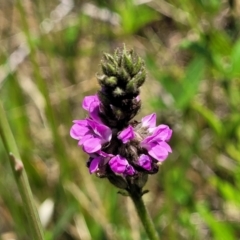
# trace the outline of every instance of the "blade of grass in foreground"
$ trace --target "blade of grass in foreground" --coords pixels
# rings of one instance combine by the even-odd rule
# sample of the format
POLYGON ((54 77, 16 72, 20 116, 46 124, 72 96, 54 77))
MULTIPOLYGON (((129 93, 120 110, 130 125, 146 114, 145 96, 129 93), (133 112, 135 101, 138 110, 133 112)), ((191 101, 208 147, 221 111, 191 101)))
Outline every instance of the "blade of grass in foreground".
POLYGON ((34 240, 44 240, 43 231, 37 211, 34 202, 28 179, 22 162, 20 159, 20 155, 14 138, 9 125, 2 105, 0 100, 0 135, 6 150, 9 156, 10 163, 15 177, 16 182, 22 198, 23 205, 28 221, 30 231, 34 240))

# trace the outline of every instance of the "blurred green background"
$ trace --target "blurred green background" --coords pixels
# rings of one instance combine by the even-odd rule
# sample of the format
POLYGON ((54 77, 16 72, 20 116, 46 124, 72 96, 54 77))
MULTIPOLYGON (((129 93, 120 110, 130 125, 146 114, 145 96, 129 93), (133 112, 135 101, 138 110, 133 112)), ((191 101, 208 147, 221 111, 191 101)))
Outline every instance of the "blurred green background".
MULTIPOLYGON (((68 134, 73 119, 82 119, 87 115, 81 108, 81 102, 84 96, 94 94, 98 88, 95 74, 101 70, 99 65, 103 51, 112 53, 116 47, 121 47, 124 42, 127 48, 133 48, 145 61, 148 74, 146 82, 141 91, 142 110, 137 119, 156 111, 159 123, 167 124, 175 131, 170 143, 173 152, 160 168, 159 173, 150 177, 145 188, 151 191, 143 197, 162 240, 197 239, 235 240, 240 238, 240 81, 240 2, 236 0, 129 0, 125 1, 113 0, 65 0, 39 1, 22 0, 11 1, 3 0, 0 5, 0 97, 2 101, 22 157, 43 223, 47 240, 116 240, 126 239, 141 240, 147 239, 130 199, 117 194, 117 190, 108 181, 89 174, 86 165, 87 157, 68 134)), ((26 217, 21 206, 21 199, 2 142, 0 140, 0 239, 5 240, 15 239, 30 240, 26 217)))

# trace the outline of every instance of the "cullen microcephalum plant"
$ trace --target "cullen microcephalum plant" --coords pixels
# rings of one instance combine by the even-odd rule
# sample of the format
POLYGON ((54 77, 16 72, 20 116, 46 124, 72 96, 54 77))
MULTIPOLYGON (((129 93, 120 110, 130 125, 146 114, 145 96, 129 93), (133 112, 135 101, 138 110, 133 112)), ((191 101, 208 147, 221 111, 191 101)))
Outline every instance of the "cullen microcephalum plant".
POLYGON ((143 188, 147 181, 149 174, 154 174, 158 172, 159 166, 168 156, 172 150, 168 143, 172 134, 172 130, 166 125, 162 124, 158 126, 156 124, 156 114, 153 113, 144 117, 139 121, 134 119, 141 107, 140 88, 145 81, 146 77, 146 72, 143 60, 135 54, 133 50, 126 50, 125 46, 121 49, 117 49, 113 55, 104 53, 101 65, 103 73, 96 75, 100 86, 99 92, 92 96, 87 96, 83 99, 82 106, 88 113, 88 117, 82 120, 74 120, 70 132, 71 137, 78 140, 78 144, 89 157, 87 164, 90 174, 94 173, 101 178, 107 178, 112 184, 121 189, 124 194, 130 196, 133 200, 140 218, 150 239, 159 239, 144 205, 141 197, 146 192, 143 188))

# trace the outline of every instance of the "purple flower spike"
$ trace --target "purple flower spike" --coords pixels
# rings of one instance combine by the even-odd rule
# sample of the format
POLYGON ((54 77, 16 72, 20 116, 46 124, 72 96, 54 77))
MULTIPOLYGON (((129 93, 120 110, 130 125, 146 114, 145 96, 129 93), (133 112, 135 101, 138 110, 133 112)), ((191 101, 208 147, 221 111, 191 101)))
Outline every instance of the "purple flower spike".
POLYGON ((152 166, 151 168, 151 162, 152 162, 151 158, 147 155, 143 154, 141 154, 138 160, 138 162, 139 166, 140 166, 145 169, 147 170, 151 170, 152 166))
POLYGON ((130 165, 129 164, 127 160, 119 155, 118 155, 114 157, 109 161, 110 168, 111 168, 113 172, 120 174, 131 175, 133 175, 135 171, 134 170, 132 166, 130 165))
POLYGON ((118 139, 120 139, 124 144, 128 142, 134 138, 134 131, 132 126, 130 124, 127 128, 120 132, 119 136, 118 134, 118 139))
POLYGON ((143 60, 136 55, 132 50, 127 50, 124 45, 122 49, 117 49, 113 55, 105 53, 101 62, 101 73, 96 75, 100 86, 99 90, 93 95, 84 97, 82 103, 82 107, 86 112, 87 117, 83 120, 74 120, 70 132, 71 137, 77 140, 78 144, 84 152, 88 154, 87 168, 90 174, 94 173, 100 178, 107 178, 112 184, 121 189, 125 189, 131 196, 141 197, 144 193, 143 188, 146 183, 148 178, 148 174, 154 174, 158 172, 160 163, 166 159, 172 150, 168 143, 172 134, 172 130, 166 125, 157 125, 157 117, 156 113, 149 114, 138 121, 135 117, 141 108, 140 89, 146 78, 146 71, 143 60))
POLYGON ((82 146, 84 151, 87 153, 93 153, 99 151, 102 147, 103 144, 110 141, 112 136, 112 134, 111 129, 104 125, 94 121, 90 119, 86 119, 84 120, 77 120, 73 121, 74 123, 70 131, 70 134, 72 138, 79 140, 78 145, 82 146))

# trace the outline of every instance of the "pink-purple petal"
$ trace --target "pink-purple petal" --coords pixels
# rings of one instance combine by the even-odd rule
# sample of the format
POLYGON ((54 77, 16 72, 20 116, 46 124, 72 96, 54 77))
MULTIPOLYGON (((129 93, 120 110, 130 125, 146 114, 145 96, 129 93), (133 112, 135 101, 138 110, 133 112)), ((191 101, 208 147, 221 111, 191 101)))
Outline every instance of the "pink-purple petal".
POLYGON ((142 118, 141 123, 142 121, 142 127, 154 128, 156 125, 156 113, 154 113, 149 115, 148 115, 142 118))
POLYGON ((145 169, 147 170, 151 170, 151 162, 152 162, 150 157, 148 155, 142 154, 141 154, 138 160, 138 162, 139 166, 140 166, 145 169))
POLYGON ((155 144, 153 143, 148 151, 149 155, 153 157, 154 158, 159 161, 163 161, 167 158, 168 154, 168 152, 166 148, 165 147, 158 144, 155 144))
POLYGON ((80 140, 89 130, 85 125, 75 124, 71 127, 70 131, 70 135, 73 139, 80 140))
POLYGON ((111 140, 112 134, 111 129, 103 124, 101 124, 92 120, 89 120, 89 125, 94 133, 94 134, 100 138, 101 138, 103 143, 108 142, 111 140))
POLYGON ((99 164, 102 160, 102 157, 98 157, 94 158, 91 162, 89 167, 89 171, 91 174, 95 172, 99 169, 99 164))
POLYGON ((160 142, 157 144, 164 148, 170 153, 172 153, 172 149, 171 148, 167 142, 161 141, 163 142, 160 142))
POLYGON ((132 175, 130 176, 134 175, 135 171, 133 167, 131 165, 127 165, 125 170, 124 173, 126 175, 132 175))
POLYGON ((128 164, 127 160, 119 155, 118 155, 114 157, 109 161, 110 168, 111 168, 113 172, 121 174, 122 172, 123 174, 126 169, 126 167, 128 164))
POLYGON ((97 138, 90 138, 83 142, 83 150, 87 153, 93 153, 101 149, 101 139, 97 138))
POLYGON ((132 126, 130 125, 122 131, 120 133, 118 136, 118 140, 119 138, 124 144, 128 142, 134 138, 134 131, 132 126))
POLYGON ((95 103, 99 104, 100 103, 99 99, 97 95, 91 95, 93 96, 88 96, 84 97, 82 104, 82 106, 85 110, 89 111, 90 109, 91 104, 95 102, 95 103))
POLYGON ((78 145, 81 146, 85 143, 84 142, 88 140, 88 139, 92 139, 95 137, 91 134, 87 134, 85 135, 79 140, 78 145))
POLYGON ((166 125, 162 124, 157 127, 156 128, 153 133, 152 136, 154 139, 163 141, 167 141, 171 138, 172 132, 172 130, 166 125))

